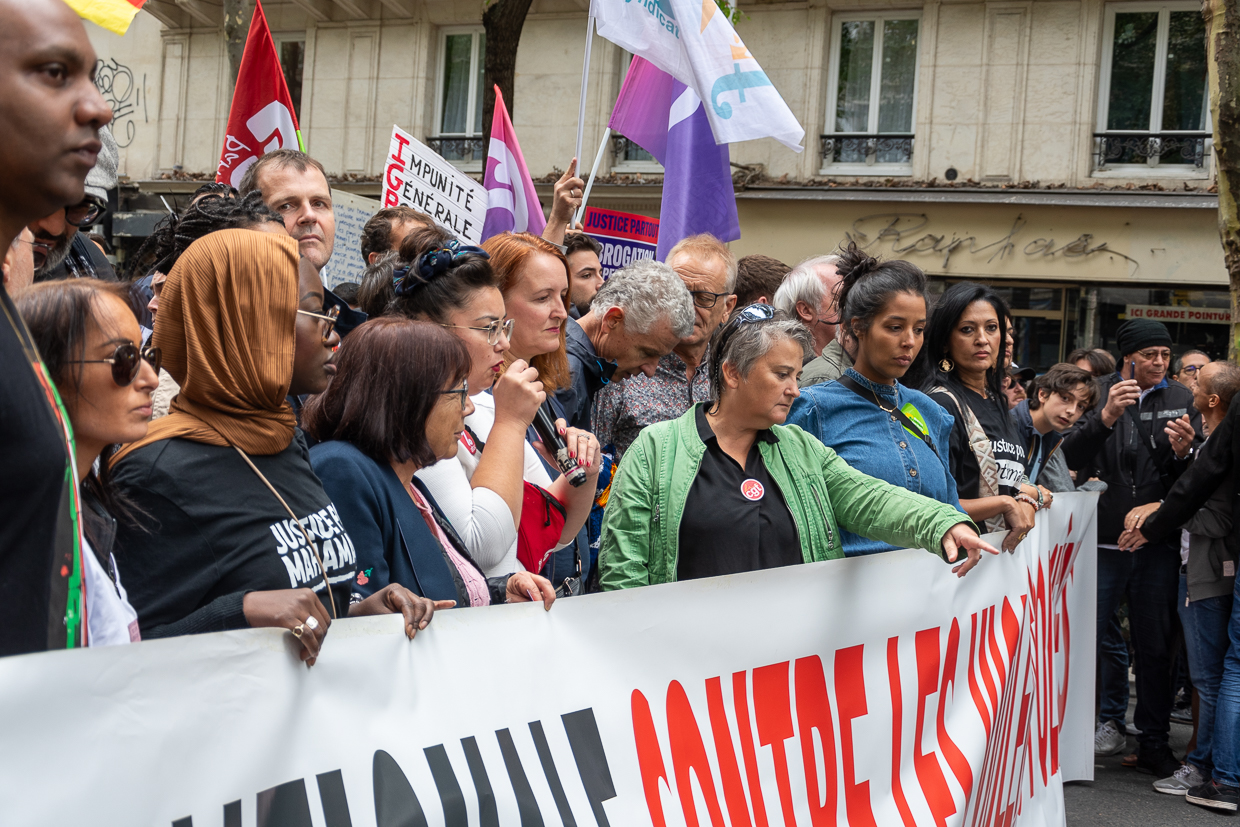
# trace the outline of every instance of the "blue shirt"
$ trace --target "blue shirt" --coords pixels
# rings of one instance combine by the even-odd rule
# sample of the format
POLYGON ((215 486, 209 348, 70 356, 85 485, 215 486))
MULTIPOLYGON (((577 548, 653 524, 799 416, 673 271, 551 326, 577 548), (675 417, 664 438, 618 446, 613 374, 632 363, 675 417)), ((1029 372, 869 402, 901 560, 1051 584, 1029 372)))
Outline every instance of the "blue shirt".
MULTIPOLYGON (((960 509, 955 481, 948 467, 923 440, 908 432, 896 418, 836 381, 802 388, 789 413, 786 424, 796 424, 831 448, 853 468, 866 474, 960 509)), ((893 386, 874 384, 850 367, 845 374, 872 391, 885 406, 899 408, 910 402, 921 415, 928 428, 930 437, 941 455, 948 451, 954 418, 925 394, 899 385, 893 386)), ((840 529, 845 556, 854 556, 890 551, 896 547, 840 529)))

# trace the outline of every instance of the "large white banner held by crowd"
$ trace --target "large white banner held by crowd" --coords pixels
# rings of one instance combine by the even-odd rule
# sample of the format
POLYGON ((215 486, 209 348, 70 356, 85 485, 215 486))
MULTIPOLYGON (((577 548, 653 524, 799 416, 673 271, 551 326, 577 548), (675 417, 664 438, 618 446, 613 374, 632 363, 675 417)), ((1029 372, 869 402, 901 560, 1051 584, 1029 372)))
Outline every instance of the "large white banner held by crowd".
POLYGON ((1062 825, 1062 782, 1092 774, 1094 495, 1062 495, 1015 554, 988 557, 962 581, 926 552, 910 551, 561 601, 549 613, 532 604, 444 612, 411 643, 394 617, 335 622, 317 664, 308 670, 296 657, 290 634, 253 630, 2 659, 0 672, 0 823, 15 825, 162 825, 166 827, 316 827, 506 825, 778 827, 837 825, 1062 825))

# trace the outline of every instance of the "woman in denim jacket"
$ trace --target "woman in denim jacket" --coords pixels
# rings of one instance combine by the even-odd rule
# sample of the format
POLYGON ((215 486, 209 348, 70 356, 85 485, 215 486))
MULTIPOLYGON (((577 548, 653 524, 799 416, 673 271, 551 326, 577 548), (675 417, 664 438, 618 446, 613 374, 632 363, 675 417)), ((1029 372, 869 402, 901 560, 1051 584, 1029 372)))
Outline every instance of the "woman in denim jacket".
MULTIPOLYGON (((918 267, 905 261, 878 262, 850 243, 835 266, 842 277, 837 298, 842 329, 856 344, 856 359, 840 380, 803 388, 786 421, 817 437, 856 470, 960 509, 955 481, 945 460, 954 418, 925 394, 898 384, 921 350, 927 314, 926 277, 918 267)), ((841 539, 845 555, 854 556, 894 550, 894 546, 841 529, 841 539)))

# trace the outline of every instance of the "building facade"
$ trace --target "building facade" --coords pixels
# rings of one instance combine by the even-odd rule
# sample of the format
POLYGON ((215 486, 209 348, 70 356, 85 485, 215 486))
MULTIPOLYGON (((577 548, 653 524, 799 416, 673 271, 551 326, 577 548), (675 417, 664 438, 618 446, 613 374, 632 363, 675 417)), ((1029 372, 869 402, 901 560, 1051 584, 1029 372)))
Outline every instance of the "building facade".
MULTIPOLYGON (((1197 0, 1110 2, 1099 0, 998 0, 994 2, 812 0, 742 3, 738 32, 806 129, 805 150, 798 155, 770 139, 733 145, 742 238, 731 245, 738 255, 760 252, 793 263, 853 238, 873 252, 915 261, 941 286, 963 278, 993 282, 1011 302, 1021 338, 1017 361, 1044 368, 1078 345, 1114 347, 1114 329, 1131 314, 1167 318, 1179 345, 1225 355, 1229 314, 1226 273, 1218 237, 1203 25, 1197 0)), ((288 0, 265 5, 309 151, 352 192, 375 195, 392 125, 398 124, 471 173, 482 171, 482 62, 486 47, 480 4, 429 0, 288 0)), ((114 106, 122 167, 133 191, 151 196, 193 189, 179 178, 212 172, 218 160, 231 92, 219 7, 208 0, 149 0, 124 38, 90 28, 101 61, 100 84, 114 106)), ((566 167, 575 147, 588 0, 535 0, 524 27, 517 62, 513 120, 533 176, 548 176, 566 167)), ((639 148, 617 135, 606 145, 591 204, 658 217, 661 169, 639 148)), ((621 49, 596 37, 592 45, 583 149, 587 169, 598 147, 629 58, 621 49)), ((551 184, 539 185, 547 204, 551 184)))

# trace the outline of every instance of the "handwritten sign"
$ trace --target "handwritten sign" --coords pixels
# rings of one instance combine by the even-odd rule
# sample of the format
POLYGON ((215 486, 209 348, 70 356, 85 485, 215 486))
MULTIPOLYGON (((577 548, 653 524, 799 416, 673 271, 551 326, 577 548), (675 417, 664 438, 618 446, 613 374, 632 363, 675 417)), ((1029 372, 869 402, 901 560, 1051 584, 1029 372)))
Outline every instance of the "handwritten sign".
POLYGON ((380 208, 380 202, 374 199, 358 196, 342 190, 331 189, 332 203, 335 220, 335 237, 333 254, 321 274, 325 286, 331 289, 344 282, 360 283, 362 275, 366 267, 360 248, 363 229, 366 223, 380 208))
POLYGON ((384 176, 383 207, 406 205, 430 215, 436 222, 472 244, 480 244, 487 207, 487 193, 484 187, 463 173, 431 149, 394 125, 384 176))
POLYGON ((1126 308, 1126 319, 1151 319, 1166 322, 1209 323, 1229 324, 1231 320, 1231 311, 1227 308, 1211 308, 1184 306, 1168 306, 1136 305, 1128 304, 1126 308))
POLYGON ((600 258, 604 279, 614 272, 639 259, 653 259, 657 248, 659 221, 650 217, 596 208, 587 208, 584 224, 584 231, 599 242, 603 248, 600 258))

